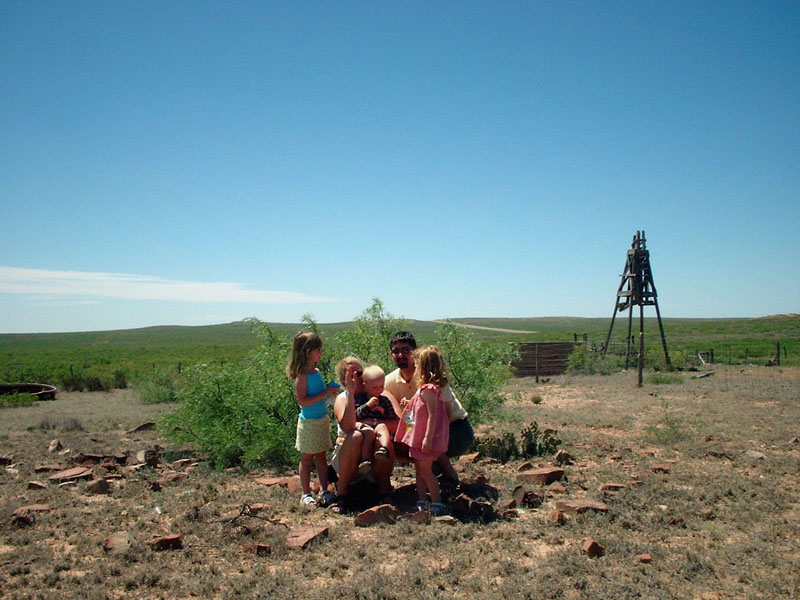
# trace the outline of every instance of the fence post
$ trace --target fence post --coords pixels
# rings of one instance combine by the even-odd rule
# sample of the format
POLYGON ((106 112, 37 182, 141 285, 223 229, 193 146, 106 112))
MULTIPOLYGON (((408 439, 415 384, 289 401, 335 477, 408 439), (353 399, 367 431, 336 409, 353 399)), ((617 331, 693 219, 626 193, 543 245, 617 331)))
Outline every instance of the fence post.
POLYGON ((780 349, 780 341, 776 341, 776 362, 777 366, 780 366, 781 362, 780 349))
POLYGON ((535 379, 536 383, 539 383, 539 342, 536 342, 535 349, 535 379))

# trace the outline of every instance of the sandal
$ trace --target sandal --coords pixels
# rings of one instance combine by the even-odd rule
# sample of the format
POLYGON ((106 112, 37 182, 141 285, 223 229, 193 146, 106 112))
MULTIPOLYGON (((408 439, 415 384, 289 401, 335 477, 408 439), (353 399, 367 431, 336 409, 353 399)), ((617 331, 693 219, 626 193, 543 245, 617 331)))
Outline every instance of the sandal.
POLYGON ((332 503, 329 505, 329 509, 332 513, 336 514, 343 515, 347 513, 346 501, 346 497, 342 496, 336 496, 332 503))
POLYGON ((432 516, 441 516, 446 514, 447 510, 446 505, 441 502, 432 502, 430 506, 429 510, 432 516))
POLYGON ((383 459, 389 459, 390 457, 390 453, 388 447, 382 445, 375 451, 374 455, 377 459, 379 457, 383 459))
POLYGON ((333 493, 328 490, 325 490, 320 494, 321 506, 326 507, 331 505, 335 501, 336 497, 333 493))
POLYGON ((317 502, 311 493, 304 493, 300 500, 301 504, 307 507, 317 507, 317 502))
POLYGON ((419 511, 425 511, 429 509, 428 506, 428 502, 424 500, 418 500, 416 503, 416 510, 419 511))
POLYGON ((358 469, 358 474, 362 476, 366 475, 372 472, 372 463, 368 460, 364 460, 359 464, 358 469))

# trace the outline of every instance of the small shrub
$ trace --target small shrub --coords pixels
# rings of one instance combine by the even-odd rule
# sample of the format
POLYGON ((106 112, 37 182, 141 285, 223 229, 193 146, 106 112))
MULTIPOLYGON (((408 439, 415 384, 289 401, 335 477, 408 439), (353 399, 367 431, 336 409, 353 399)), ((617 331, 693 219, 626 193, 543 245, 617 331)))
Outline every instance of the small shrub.
POLYGON ((36 398, 32 394, 26 393, 13 393, 11 394, 0 395, 0 408, 9 408, 32 405, 36 398))
POLYGON ((477 450, 488 457, 496 459, 503 463, 516 458, 530 458, 555 453, 562 441, 556 437, 554 430, 540 430, 538 423, 534 421, 520 433, 519 441, 514 433, 508 432, 499 437, 491 436, 482 439, 477 445, 477 450))
POLYGON ((653 443, 667 444, 682 440, 688 435, 687 429, 687 425, 684 420, 676 417, 672 414, 670 405, 666 402, 662 402, 663 415, 659 424, 646 427, 645 434, 653 443))
POLYGON ((653 384, 679 384, 683 383, 683 379, 681 376, 672 374, 664 373, 653 373, 648 375, 647 382, 653 384))
POLYGON ((589 375, 594 374, 609 375, 614 372, 621 371, 623 363, 621 357, 613 355, 604 355, 594 352, 589 352, 583 344, 575 348, 568 358, 566 373, 571 374, 589 375))
POLYGON ((541 396, 539 395, 532 394, 529 398, 530 402, 534 404, 540 404, 543 400, 541 396))
POLYGON ((150 377, 140 380, 137 389, 140 399, 145 404, 151 404, 177 402, 178 398, 176 390, 177 385, 175 379, 170 370, 163 369, 154 372, 150 377))
POLYGON ((114 369, 112 376, 112 382, 113 388, 118 389, 126 389, 128 386, 128 379, 127 374, 124 370, 120 369, 114 369))

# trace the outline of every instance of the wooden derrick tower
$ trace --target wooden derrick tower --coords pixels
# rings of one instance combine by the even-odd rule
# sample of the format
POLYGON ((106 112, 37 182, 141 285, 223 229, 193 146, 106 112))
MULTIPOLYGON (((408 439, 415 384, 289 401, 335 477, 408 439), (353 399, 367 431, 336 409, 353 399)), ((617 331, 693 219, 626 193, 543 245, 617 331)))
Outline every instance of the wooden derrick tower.
POLYGON ((617 312, 629 310, 627 331, 626 368, 629 364, 631 351, 631 331, 634 306, 639 306, 639 382, 641 386, 641 371, 643 362, 644 346, 644 306, 655 306, 656 313, 665 357, 667 366, 671 366, 663 325, 657 299, 657 293, 653 279, 644 231, 637 231, 627 255, 624 269, 616 296, 614 311, 603 351, 603 355, 608 349, 617 312))

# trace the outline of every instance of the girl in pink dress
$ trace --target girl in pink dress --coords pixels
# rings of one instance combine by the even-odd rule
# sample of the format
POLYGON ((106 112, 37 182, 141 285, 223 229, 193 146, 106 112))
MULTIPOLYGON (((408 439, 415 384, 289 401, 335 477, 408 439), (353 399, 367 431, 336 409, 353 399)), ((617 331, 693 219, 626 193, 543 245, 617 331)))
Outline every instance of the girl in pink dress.
POLYGON ((439 349, 434 346, 426 346, 414 351, 415 369, 414 379, 419 389, 405 407, 394 439, 409 446, 409 456, 414 460, 418 498, 417 507, 421 510, 428 509, 427 494, 431 496, 430 512, 435 515, 443 515, 447 507, 441 502, 439 485, 432 469, 432 464, 441 454, 447 450, 449 438, 449 407, 442 401, 441 394, 442 390, 448 383, 444 359, 439 349))

